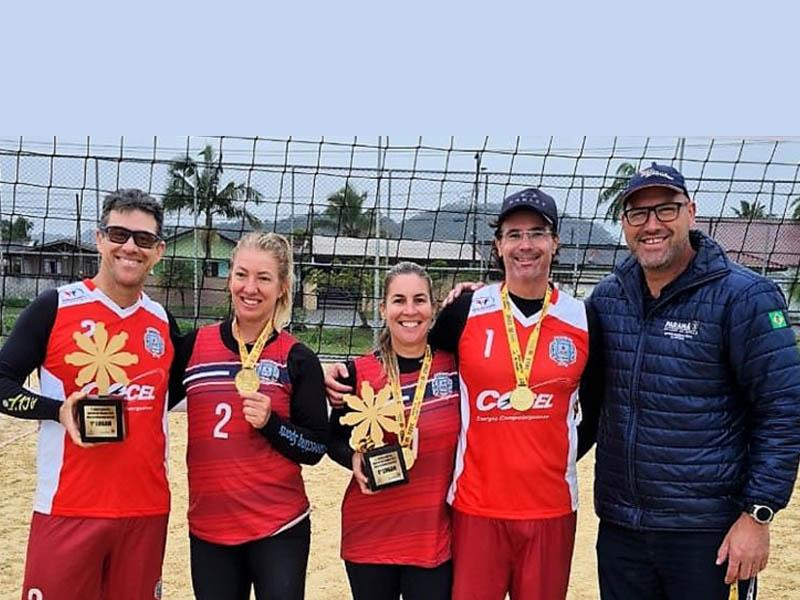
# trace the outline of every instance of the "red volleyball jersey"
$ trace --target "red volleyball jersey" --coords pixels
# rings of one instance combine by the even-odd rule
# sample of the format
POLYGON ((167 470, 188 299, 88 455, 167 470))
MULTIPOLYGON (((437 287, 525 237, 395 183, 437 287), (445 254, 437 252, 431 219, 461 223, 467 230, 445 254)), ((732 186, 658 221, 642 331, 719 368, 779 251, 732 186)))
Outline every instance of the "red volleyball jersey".
MULTIPOLYGON (((474 293, 467 321, 458 346, 461 387, 462 423, 453 482, 447 499, 463 513, 492 518, 533 519, 562 516, 577 509, 577 475, 576 470, 577 426, 580 421, 579 383, 588 355, 588 330, 584 304, 557 289, 553 291, 550 306, 542 325, 529 382, 535 396, 533 406, 525 411, 517 411, 510 405, 510 395, 517 384, 503 319, 499 284, 484 287, 474 293)), ((541 312, 526 317, 512 304, 515 327, 523 355, 541 312)))
POLYGON ((166 399, 170 364, 174 354, 166 311, 143 293, 135 305, 122 309, 88 279, 58 288, 58 308, 39 375, 42 395, 62 400, 77 390, 124 396, 125 441, 81 449, 73 443, 59 422, 43 421, 40 429, 37 462, 38 481, 34 505, 35 511, 51 515, 110 518, 167 514, 170 502, 166 461, 166 399))
MULTIPOLYGON (((189 526, 191 533, 208 542, 229 545, 239 544, 272 535, 296 523, 310 512, 299 464, 279 454, 263 435, 245 420, 242 410, 242 400, 234 385, 234 377, 241 367, 240 357, 224 345, 219 324, 199 328, 184 380, 187 400, 188 426, 187 460, 189 487, 189 526)), ((289 419, 292 388, 287 367, 287 355, 297 340, 285 331, 281 332, 265 346, 255 368, 261 380, 260 392, 270 397, 272 409, 279 416, 289 419)))
MULTIPOLYGON (((341 555, 344 560, 358 563, 414 565, 424 567, 435 567, 450 558, 451 534, 450 509, 446 502, 447 490, 452 477, 454 457, 460 422, 459 415, 457 377, 452 355, 438 351, 434 354, 418 423, 417 458, 409 472, 409 483, 385 489, 374 495, 364 495, 352 478, 346 491, 342 507, 342 538, 341 555)), ((371 354, 355 359, 356 389, 360 389, 363 381, 368 381, 377 392, 389 383, 380 359, 371 354)), ((407 415, 409 414, 419 371, 399 376, 407 415)), ((385 440, 387 444, 397 443, 395 434, 386 433, 385 440)))

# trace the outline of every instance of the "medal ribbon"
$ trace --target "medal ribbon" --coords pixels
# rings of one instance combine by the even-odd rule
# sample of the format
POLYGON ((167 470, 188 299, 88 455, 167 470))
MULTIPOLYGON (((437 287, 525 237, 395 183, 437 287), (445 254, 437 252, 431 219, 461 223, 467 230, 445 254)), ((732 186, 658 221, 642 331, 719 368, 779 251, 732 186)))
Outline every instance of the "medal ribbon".
POLYGON ((523 360, 519 341, 514 323, 511 305, 508 294, 507 286, 503 285, 501 291, 502 313, 509 347, 511 354, 514 368, 517 387, 529 387, 529 379, 533 364, 533 360, 540 334, 542 324, 549 308, 552 291, 549 285, 545 294, 540 316, 535 327, 528 340, 525 356, 523 360))
POLYGON ((246 345, 240 333, 236 319, 234 318, 232 328, 233 334, 238 344, 240 358, 242 365, 242 369, 252 369, 260 357, 267 340, 273 331, 272 324, 272 320, 268 321, 259 335, 254 344, 251 352, 247 353, 246 345))
POLYGON ((411 409, 406 423, 404 406, 398 373, 387 373, 394 400, 398 403, 398 419, 401 431, 399 438, 399 442, 402 447, 409 447, 411 443, 413 432, 416 427, 419 417, 432 362, 432 354, 430 346, 426 346, 426 350, 415 389, 411 409))

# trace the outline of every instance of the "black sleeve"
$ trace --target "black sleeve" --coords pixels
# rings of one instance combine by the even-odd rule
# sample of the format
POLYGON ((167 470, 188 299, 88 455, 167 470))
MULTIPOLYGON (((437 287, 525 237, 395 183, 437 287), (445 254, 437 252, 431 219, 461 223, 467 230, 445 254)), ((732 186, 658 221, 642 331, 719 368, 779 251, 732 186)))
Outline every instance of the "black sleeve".
POLYGON ((327 451, 328 430, 327 407, 323 373, 318 357, 305 345, 298 343, 291 348, 288 357, 288 365, 289 377, 292 384, 292 394, 290 402, 290 417, 288 421, 273 412, 261 432, 279 452, 291 460, 299 463, 312 465, 318 463, 327 451))
POLYGON ((169 383, 168 409, 172 409, 185 398, 186 393, 183 381, 190 357, 192 353, 197 334, 197 330, 195 329, 182 336, 177 324, 171 314, 169 314, 170 324, 170 335, 175 349, 175 353, 172 364, 170 368, 169 383))
POLYGON ((434 350, 442 350, 456 354, 459 340, 465 328, 473 295, 473 291, 465 291, 451 304, 440 311, 429 334, 429 343, 434 350))
MULTIPOLYGON (((347 406, 338 407, 333 409, 330 416, 330 439, 328 447, 328 453, 331 459, 337 463, 348 469, 352 469, 352 459, 353 451, 349 443, 352 426, 344 425, 340 423, 340 418, 349 410, 347 406)), ((350 386, 355 390, 356 380, 355 362, 349 361, 346 365, 348 376, 342 379, 340 377, 339 382, 350 386)))
POLYGON ((585 301, 589 336, 589 354, 588 361, 581 380, 579 395, 582 415, 582 420, 578 428, 578 450, 577 457, 580 458, 590 450, 596 441, 604 390, 604 359, 603 336, 594 306, 590 298, 585 301))
POLYGON ((48 341, 55 321, 58 305, 58 292, 54 288, 41 294, 27 307, 21 313, 0 352, 0 413, 20 418, 58 421, 62 400, 45 397, 26 389, 22 385, 29 374, 44 363, 48 341))

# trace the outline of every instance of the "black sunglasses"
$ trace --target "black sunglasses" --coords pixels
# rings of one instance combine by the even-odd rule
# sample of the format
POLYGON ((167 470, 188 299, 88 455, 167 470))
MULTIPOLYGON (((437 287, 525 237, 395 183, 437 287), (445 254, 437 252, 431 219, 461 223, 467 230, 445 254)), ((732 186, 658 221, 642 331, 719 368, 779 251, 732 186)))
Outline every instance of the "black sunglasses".
POLYGON ((144 249, 152 249, 162 238, 155 234, 148 231, 132 230, 119 226, 111 226, 103 225, 98 228, 110 241, 116 244, 124 244, 132 237, 137 247, 144 249))

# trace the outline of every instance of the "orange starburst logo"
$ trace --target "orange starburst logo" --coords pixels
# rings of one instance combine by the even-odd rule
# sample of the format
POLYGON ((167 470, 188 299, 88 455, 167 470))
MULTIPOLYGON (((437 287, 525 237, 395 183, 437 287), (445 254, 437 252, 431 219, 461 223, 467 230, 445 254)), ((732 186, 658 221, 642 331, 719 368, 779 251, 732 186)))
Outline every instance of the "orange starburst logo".
POLYGON ((82 352, 74 352, 65 356, 65 363, 81 368, 74 382, 80 387, 94 380, 97 386, 99 394, 107 394, 111 383, 118 383, 127 385, 129 379, 123 368, 138 363, 139 359, 137 355, 122 350, 129 336, 126 332, 121 332, 113 336, 110 340, 104 323, 98 322, 94 328, 93 334, 77 332, 73 333, 73 339, 82 352))
POLYGON ((355 450, 361 450, 371 447, 380 447, 384 445, 384 432, 399 433, 400 429, 397 419, 397 406, 391 395, 391 390, 388 384, 376 394, 370 383, 366 381, 362 383, 361 397, 349 394, 344 396, 345 403, 350 407, 351 411, 340 417, 340 424, 353 426, 350 439, 350 446, 355 450))

